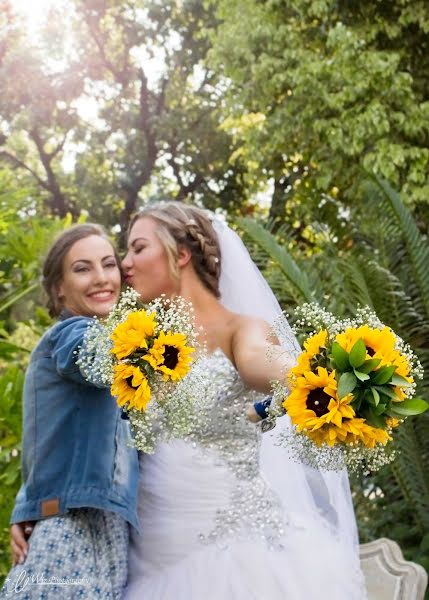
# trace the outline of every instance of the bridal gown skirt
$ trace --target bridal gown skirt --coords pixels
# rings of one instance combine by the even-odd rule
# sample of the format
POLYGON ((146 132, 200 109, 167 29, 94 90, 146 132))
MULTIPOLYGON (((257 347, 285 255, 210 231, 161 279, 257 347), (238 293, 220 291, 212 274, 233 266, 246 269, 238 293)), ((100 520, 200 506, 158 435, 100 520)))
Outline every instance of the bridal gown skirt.
POLYGON ((237 471, 226 467, 216 451, 202 450, 197 444, 178 440, 158 447, 154 455, 141 457, 140 512, 142 535, 132 534, 129 558, 129 579, 125 594, 125 600, 364 600, 366 596, 362 576, 356 564, 348 564, 340 542, 317 522, 303 522, 299 515, 287 514, 280 520, 258 477, 241 482, 236 477, 237 471))

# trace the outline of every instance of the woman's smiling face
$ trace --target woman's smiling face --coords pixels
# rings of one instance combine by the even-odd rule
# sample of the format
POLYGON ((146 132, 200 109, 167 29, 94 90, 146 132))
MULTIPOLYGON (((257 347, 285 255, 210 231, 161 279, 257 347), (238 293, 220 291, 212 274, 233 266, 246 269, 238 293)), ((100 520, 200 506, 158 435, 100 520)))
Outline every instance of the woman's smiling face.
POLYGON ((65 257, 63 265, 63 277, 58 289, 58 295, 62 302, 63 307, 74 315, 105 317, 118 300, 121 286, 121 273, 115 257, 113 248, 109 241, 98 235, 90 235, 74 243, 65 257))

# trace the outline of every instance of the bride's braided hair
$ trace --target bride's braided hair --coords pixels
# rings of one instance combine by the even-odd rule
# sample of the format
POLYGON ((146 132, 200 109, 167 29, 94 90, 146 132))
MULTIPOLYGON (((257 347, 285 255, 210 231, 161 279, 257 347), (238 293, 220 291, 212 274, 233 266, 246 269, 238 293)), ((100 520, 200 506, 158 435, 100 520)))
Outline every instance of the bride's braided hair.
POLYGON ((177 201, 153 203, 133 217, 128 232, 139 218, 150 217, 158 223, 157 233, 166 250, 171 271, 175 277, 179 278, 179 270, 176 263, 178 256, 179 246, 186 246, 192 253, 192 263, 196 273, 202 282, 216 297, 220 297, 219 282, 221 267, 221 257, 218 239, 208 212, 195 206, 187 205, 177 201))

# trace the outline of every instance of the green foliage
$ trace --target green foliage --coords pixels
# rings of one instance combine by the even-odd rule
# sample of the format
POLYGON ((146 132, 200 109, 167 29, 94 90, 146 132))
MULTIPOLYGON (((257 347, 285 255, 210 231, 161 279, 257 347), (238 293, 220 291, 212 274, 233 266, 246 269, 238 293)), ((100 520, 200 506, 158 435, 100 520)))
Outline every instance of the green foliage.
MULTIPOLYGON (((24 375, 22 369, 18 366, 10 366, 3 370, 0 379, 1 416, 0 421, 0 483, 2 490, 0 502, 0 579, 5 576, 10 567, 9 542, 9 529, 8 525, 11 511, 20 483, 21 421, 21 402, 23 379, 24 375)), ((9 358, 2 353, 1 358, 9 358)))
POLYGON ((6 574, 10 567, 9 544, 9 518, 20 483, 21 430, 21 400, 24 371, 31 350, 38 338, 50 321, 45 310, 38 306, 41 300, 41 292, 39 283, 40 265, 45 251, 55 234, 70 223, 70 218, 60 220, 44 214, 43 209, 36 213, 37 201, 25 188, 18 190, 16 182, 8 170, 0 171, 0 224, 2 231, 2 243, 0 248, 0 330, 0 484, 2 491, 0 502, 0 578, 6 574))
POLYGON ((205 58, 210 45, 204 32, 216 24, 213 10, 196 0, 154 2, 146 0, 133 0, 118 3, 73 0, 63 10, 53 7, 39 36, 29 39, 17 18, 10 21, 0 40, 4 51, 0 61, 0 161, 14 168, 27 183, 35 185, 52 213, 64 217, 69 211, 75 218, 83 208, 89 211, 91 219, 109 226, 121 225, 124 232, 130 215, 151 195, 170 195, 179 199, 204 197, 206 205, 232 208, 242 204, 248 193, 243 178, 246 165, 238 160, 233 166, 228 163, 231 143, 230 135, 219 127, 223 119, 220 101, 224 85, 215 72, 205 66, 205 58))
POLYGON ((247 160, 256 177, 265 182, 273 176, 282 190, 276 214, 284 214, 284 207, 290 197, 299 198, 315 208, 320 200, 320 192, 333 193, 350 204, 357 200, 362 168, 369 169, 388 179, 409 203, 427 203, 429 188, 429 99, 426 82, 429 74, 428 47, 429 5, 423 1, 397 0, 390 2, 349 2, 296 0, 292 2, 247 0, 213 0, 221 22, 212 32, 211 64, 224 72, 231 82, 226 95, 229 108, 223 127, 232 134, 236 145, 231 161, 238 156, 247 160))
POLYGON ((258 244, 265 257, 259 256, 259 262, 268 259, 274 263, 280 270, 285 280, 289 283, 288 289, 296 302, 311 302, 314 298, 306 273, 300 269, 289 253, 277 243, 274 235, 252 219, 246 218, 237 219, 237 223, 249 238, 258 244))
MULTIPOLYGON (((294 246, 291 253, 285 248, 281 234, 261 233, 262 225, 248 227, 246 220, 239 221, 242 227, 262 249, 255 254, 269 280, 276 266, 282 272, 284 293, 280 295, 293 317, 293 305, 296 299, 304 299, 301 283, 304 272, 306 281, 320 281, 315 296, 322 304, 325 297, 330 310, 339 315, 352 314, 358 305, 368 304, 376 310, 382 320, 413 346, 425 368, 424 380, 418 382, 417 393, 425 400, 429 400, 429 354, 428 315, 426 310, 429 279, 427 255, 427 241, 417 228, 411 212, 385 181, 378 179, 365 183, 366 201, 362 213, 356 212, 362 231, 356 226, 350 228, 353 234, 353 243, 335 255, 306 256, 294 246), (344 298, 353 298, 351 303, 344 303, 344 298), (290 268, 280 268, 280 263, 287 264, 290 268)), ((408 558, 418 561, 427 568, 429 561, 427 546, 427 536, 429 529, 429 416, 426 412, 416 418, 409 417, 394 436, 399 455, 393 465, 354 484, 355 501, 362 539, 366 541, 383 535, 397 540, 408 558), (404 522, 413 524, 406 530, 399 525, 404 522)), ((367 380, 358 383, 358 373, 365 375, 378 366, 371 361, 365 366, 362 350, 357 344, 347 356, 334 347, 332 356, 347 369, 354 369, 342 375, 339 383, 342 396, 357 386, 366 386, 367 380)), ((375 390, 374 406, 389 399, 389 382, 392 378, 392 370, 387 367, 379 371, 377 378, 368 381, 375 390)), ((427 405, 417 398, 403 407, 406 414, 424 409, 427 405)), ((402 380, 395 380, 391 383, 403 385, 402 380)))

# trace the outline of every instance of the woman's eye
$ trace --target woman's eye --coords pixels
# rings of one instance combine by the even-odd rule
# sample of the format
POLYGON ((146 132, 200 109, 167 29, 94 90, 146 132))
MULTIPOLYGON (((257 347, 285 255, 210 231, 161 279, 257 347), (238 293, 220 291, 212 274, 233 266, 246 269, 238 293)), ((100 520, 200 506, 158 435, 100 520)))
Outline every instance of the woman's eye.
POLYGON ((77 273, 88 271, 88 268, 86 267, 80 267, 75 269, 75 272, 79 272, 77 273))
POLYGON ((140 246, 140 247, 135 248, 134 252, 136 253, 134 254, 139 254, 144 248, 144 246, 140 246))
POLYGON ((105 265, 105 268, 117 268, 117 266, 116 262, 114 263, 109 263, 105 265))

